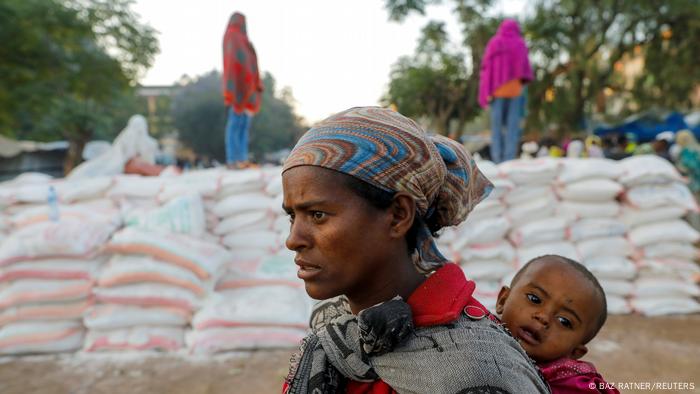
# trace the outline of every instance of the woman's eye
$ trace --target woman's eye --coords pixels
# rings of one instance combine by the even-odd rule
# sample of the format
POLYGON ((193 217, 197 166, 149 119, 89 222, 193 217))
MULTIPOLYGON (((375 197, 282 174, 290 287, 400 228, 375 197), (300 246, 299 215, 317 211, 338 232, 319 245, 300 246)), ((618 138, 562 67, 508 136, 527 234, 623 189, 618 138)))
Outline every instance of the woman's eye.
POLYGON ((319 221, 323 220, 326 217, 324 212, 318 211, 313 211, 312 214, 313 219, 318 222, 319 221))
POLYGON ((527 298, 533 303, 538 304, 542 301, 536 295, 527 293, 527 298))
POLYGON ((567 328, 572 328, 573 326, 570 320, 564 317, 558 317, 558 319, 563 326, 567 328))

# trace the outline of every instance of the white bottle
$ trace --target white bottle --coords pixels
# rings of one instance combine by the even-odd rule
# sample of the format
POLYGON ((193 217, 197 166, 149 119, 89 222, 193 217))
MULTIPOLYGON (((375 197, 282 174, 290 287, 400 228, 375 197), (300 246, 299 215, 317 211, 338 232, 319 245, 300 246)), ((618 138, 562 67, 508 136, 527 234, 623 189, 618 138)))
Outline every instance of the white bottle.
POLYGON ((58 200, 56 191, 53 186, 49 186, 47 201, 48 207, 48 217, 50 221, 54 222, 58 222, 60 217, 59 213, 58 200))

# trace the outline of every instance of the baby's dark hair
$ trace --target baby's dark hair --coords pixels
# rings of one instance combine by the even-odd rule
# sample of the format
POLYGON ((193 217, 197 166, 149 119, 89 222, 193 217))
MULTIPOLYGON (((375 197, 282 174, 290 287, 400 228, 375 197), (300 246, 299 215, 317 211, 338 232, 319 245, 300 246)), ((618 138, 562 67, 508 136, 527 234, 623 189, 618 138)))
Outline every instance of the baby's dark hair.
POLYGON ((546 259, 553 259, 571 267, 576 270, 592 283, 595 289, 598 294, 601 305, 601 312, 594 328, 584 340, 584 344, 587 343, 595 337, 603 326, 607 318, 607 303, 605 293, 597 278, 582 264, 572 259, 558 255, 542 255, 531 260, 522 267, 513 278, 509 287, 513 288, 514 286, 522 276, 525 271, 533 265, 546 259))
MULTIPOLYGON (((369 204, 378 209, 384 210, 390 207, 396 193, 383 190, 371 184, 350 175, 339 173, 344 176, 344 184, 354 193, 358 196, 366 200, 369 204)), ((416 240, 419 227, 424 221, 416 215, 413 223, 406 235, 407 247, 409 253, 413 253, 417 246, 416 240)), ((441 226, 436 223, 429 218, 426 223, 433 237, 438 237, 437 231, 441 230, 441 226)), ((431 219, 436 219, 438 215, 433 215, 431 219)))

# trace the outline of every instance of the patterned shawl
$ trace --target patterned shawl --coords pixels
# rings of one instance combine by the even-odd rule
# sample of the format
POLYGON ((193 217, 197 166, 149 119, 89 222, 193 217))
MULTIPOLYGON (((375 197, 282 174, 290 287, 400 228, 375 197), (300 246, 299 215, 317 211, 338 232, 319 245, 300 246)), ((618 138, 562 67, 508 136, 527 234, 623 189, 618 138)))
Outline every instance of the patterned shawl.
POLYGON ((223 45, 223 83, 224 99, 226 106, 232 107, 235 112, 239 114, 246 110, 252 113, 257 113, 260 107, 263 87, 259 74, 256 52, 248 39, 246 28, 245 16, 236 11, 231 17, 224 36, 223 45))
MULTIPOLYGON (((463 221, 474 206, 487 196, 493 187, 480 171, 471 157, 461 145, 445 137, 428 135, 412 120, 392 110, 376 107, 357 107, 339 113, 322 121, 304 134, 298 142, 285 163, 283 171, 302 165, 320 166, 353 176, 378 188, 390 192, 408 192, 416 202, 418 215, 424 223, 429 219, 436 222, 442 227, 456 225, 463 221)), ((446 260, 440 253, 428 228, 424 225, 417 237, 418 259, 414 259, 419 272, 429 273, 445 264, 446 260)))
POLYGON ((346 379, 361 382, 369 382, 380 379, 398 393, 437 393, 484 394, 549 393, 548 388, 533 364, 516 341, 499 325, 489 319, 470 319, 464 314, 451 324, 421 327, 413 326, 411 307, 399 297, 361 311, 357 316, 350 314, 341 297, 323 301, 316 306, 312 315, 312 333, 303 340, 300 354, 295 355, 285 386, 285 394, 315 393, 322 394, 345 392, 346 379))

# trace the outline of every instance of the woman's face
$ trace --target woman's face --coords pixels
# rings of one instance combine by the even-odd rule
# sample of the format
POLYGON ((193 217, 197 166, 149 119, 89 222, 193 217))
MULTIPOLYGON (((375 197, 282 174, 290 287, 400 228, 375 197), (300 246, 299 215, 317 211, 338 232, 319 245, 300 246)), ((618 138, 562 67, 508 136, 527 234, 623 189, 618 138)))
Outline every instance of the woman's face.
POLYGON ((380 210, 370 205, 368 201, 358 196, 345 185, 343 175, 324 168, 312 166, 298 166, 283 173, 283 187, 284 193, 283 208, 290 215, 291 227, 286 246, 296 253, 295 262, 298 266, 298 276, 304 280, 307 293, 314 299, 326 299, 343 294, 351 298, 366 298, 366 294, 390 285, 393 278, 389 269, 392 254, 390 244, 394 244, 389 234, 392 220, 389 210, 380 210))

